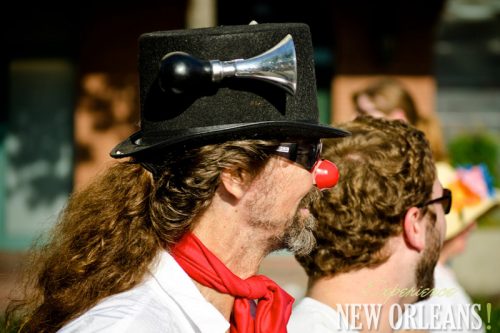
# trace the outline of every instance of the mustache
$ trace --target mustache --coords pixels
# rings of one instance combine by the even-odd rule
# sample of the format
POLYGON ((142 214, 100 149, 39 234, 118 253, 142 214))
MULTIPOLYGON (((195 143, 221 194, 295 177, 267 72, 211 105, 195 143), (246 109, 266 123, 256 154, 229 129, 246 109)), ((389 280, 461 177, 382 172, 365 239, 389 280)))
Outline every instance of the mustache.
POLYGON ((309 193, 302 199, 298 206, 299 209, 304 208, 309 208, 312 204, 320 199, 322 195, 321 191, 317 188, 313 187, 309 193))
POLYGON ((301 211, 302 208, 308 209, 310 205, 321 198, 321 191, 314 187, 300 202, 291 227, 285 232, 284 239, 284 243, 286 248, 296 255, 300 255, 301 256, 309 254, 314 248, 316 244, 316 240, 314 236, 314 231, 317 226, 317 220, 313 215, 309 213, 305 215, 301 211))

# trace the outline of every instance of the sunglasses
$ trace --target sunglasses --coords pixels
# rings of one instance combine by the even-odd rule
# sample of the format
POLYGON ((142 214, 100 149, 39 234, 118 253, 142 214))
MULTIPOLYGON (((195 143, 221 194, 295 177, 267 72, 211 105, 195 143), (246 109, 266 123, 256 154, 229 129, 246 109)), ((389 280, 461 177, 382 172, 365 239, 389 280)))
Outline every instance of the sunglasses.
POLYGON ((291 161, 303 166, 306 170, 311 171, 316 163, 320 158, 322 147, 321 141, 316 143, 280 143, 275 152, 275 154, 286 158, 291 161))
POLYGON ((442 205, 444 213, 447 214, 450 212, 452 204, 452 194, 450 190, 445 188, 443 190, 443 194, 441 197, 433 199, 420 206, 420 208, 431 204, 438 203, 438 201, 442 205))

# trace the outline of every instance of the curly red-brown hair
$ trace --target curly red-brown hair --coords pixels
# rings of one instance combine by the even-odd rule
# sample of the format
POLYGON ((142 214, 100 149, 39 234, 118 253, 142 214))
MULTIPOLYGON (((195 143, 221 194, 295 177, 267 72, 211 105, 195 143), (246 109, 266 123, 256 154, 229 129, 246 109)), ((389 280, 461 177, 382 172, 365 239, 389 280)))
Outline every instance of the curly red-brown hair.
MULTIPOLYGON (((339 127, 351 132, 352 136, 341 139, 323 140, 323 157, 335 162, 339 169, 340 175, 339 183, 332 190, 324 192, 322 199, 316 202, 311 209, 319 223, 315 234, 317 246, 308 256, 296 256, 310 277, 317 278, 381 264, 391 255, 382 249, 389 238, 402 232, 402 220, 407 210, 411 207, 423 205, 431 196, 436 174, 434 163, 428 142, 421 131, 401 121, 394 121, 363 116, 339 127)), ((423 214, 427 213, 427 209, 423 208, 423 214)))
POLYGON ((156 170, 154 178, 140 163, 130 162, 117 163, 86 188, 71 197, 47 243, 34 251, 27 272, 26 294, 24 298, 11 302, 7 311, 7 320, 13 324, 15 317, 20 316, 21 332, 54 332, 105 297, 128 290, 141 282, 159 251, 176 243, 193 226, 191 221, 209 205, 220 182, 220 174, 225 168, 256 175, 277 147, 276 142, 257 140, 228 142, 200 147, 167 156, 160 165, 147 164, 147 168, 156 170))

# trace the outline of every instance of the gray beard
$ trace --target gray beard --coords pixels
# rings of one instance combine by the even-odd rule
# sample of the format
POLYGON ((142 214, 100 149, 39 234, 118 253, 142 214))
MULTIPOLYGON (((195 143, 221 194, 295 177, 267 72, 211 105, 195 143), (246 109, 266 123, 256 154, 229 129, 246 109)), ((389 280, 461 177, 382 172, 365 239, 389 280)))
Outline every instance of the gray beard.
POLYGON ((293 223, 290 228, 286 230, 283 238, 283 242, 284 248, 299 256, 308 255, 314 248, 316 244, 316 240, 313 233, 314 229, 316 228, 317 222, 316 218, 310 214, 306 217, 301 217, 299 213, 295 215, 293 223), (294 221, 299 219, 301 221, 294 221))
POLYGON ((282 235, 278 236, 272 237, 270 241, 269 252, 284 249, 291 251, 294 255, 307 255, 313 250, 316 244, 316 240, 313 232, 316 228, 317 224, 317 220, 312 214, 308 214, 305 216, 301 212, 301 208, 308 208, 312 202, 319 199, 320 195, 320 191, 315 188, 303 198, 293 218, 287 221, 285 225, 288 225, 282 235))

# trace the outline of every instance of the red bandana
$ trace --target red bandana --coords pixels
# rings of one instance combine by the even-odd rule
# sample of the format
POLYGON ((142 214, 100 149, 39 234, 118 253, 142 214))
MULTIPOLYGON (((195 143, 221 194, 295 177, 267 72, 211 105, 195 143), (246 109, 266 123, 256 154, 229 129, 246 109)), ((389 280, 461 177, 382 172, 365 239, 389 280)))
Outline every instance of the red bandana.
POLYGON ((231 321, 231 333, 287 333, 286 327, 291 313, 294 298, 288 294, 273 281, 265 276, 257 275, 244 280, 235 275, 211 252, 202 243, 194 234, 188 232, 172 249, 172 254, 175 259, 191 278, 203 285, 223 293, 233 295, 235 299, 231 321), (255 318, 251 314, 251 301, 258 300, 255 318))

